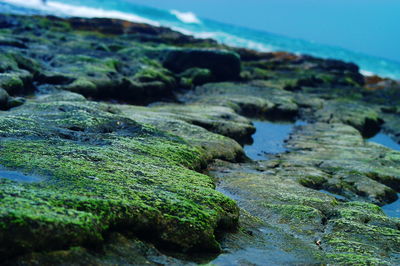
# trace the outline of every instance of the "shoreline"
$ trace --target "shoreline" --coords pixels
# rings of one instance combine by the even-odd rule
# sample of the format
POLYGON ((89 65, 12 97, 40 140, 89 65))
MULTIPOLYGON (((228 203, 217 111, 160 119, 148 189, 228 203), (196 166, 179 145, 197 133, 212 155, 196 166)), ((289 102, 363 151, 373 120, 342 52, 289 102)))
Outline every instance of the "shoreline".
POLYGON ((395 201, 400 187, 399 152, 365 140, 380 131, 386 131, 396 142, 400 142, 400 91, 397 82, 377 77, 364 78, 357 65, 337 60, 280 52, 265 53, 222 45, 210 39, 197 39, 169 29, 115 19, 59 18, 55 17, 0 15, 0 108, 0 164, 7 175, 0 177, 0 261, 12 264, 49 264, 76 263, 91 264, 169 264, 212 263, 210 252, 219 263, 239 261, 260 264, 260 254, 266 254, 265 258, 278 264, 298 263, 381 264, 399 263, 400 225, 398 219, 386 216, 379 206, 395 201), (266 161, 253 161, 244 154, 243 145, 257 129, 252 122, 257 119, 276 121, 308 121, 293 130, 284 142, 285 151, 271 155, 266 161), (320 190, 343 196, 340 201, 320 190))
MULTIPOLYGON (((274 48, 274 44, 254 40, 248 36, 247 38, 231 33, 226 32, 220 36, 218 30, 209 29, 204 32, 197 33, 193 30, 186 28, 191 23, 182 23, 182 25, 175 23, 164 21, 165 26, 186 35, 191 35, 197 38, 211 38, 215 39, 222 44, 225 44, 234 47, 246 47, 251 49, 258 48, 254 50, 270 52, 285 51, 297 54, 311 54, 317 57, 327 59, 331 58, 351 62, 357 61, 359 65, 363 65, 368 63, 373 57, 375 62, 375 68, 379 67, 377 62, 383 60, 387 63, 399 64, 400 63, 389 59, 376 57, 365 54, 360 54, 354 51, 338 47, 320 44, 317 44, 317 46, 333 49, 328 55, 323 55, 316 51, 316 46, 309 51, 299 53, 295 51, 303 48, 299 47, 296 47, 293 52, 288 42, 290 40, 303 43, 302 46, 307 46, 308 41, 299 39, 294 39, 284 36, 277 35, 281 43, 282 41, 287 48, 277 46, 277 47, 271 50, 267 45, 272 45, 274 48), (349 59, 338 58, 333 53, 334 49, 338 54, 343 53, 349 53, 349 56, 354 56, 357 58, 349 59)), ((59 6, 57 2, 54 2, 55 6, 50 6, 51 9, 47 11, 48 15, 59 15, 63 14, 69 17, 97 17, 123 19, 133 22, 146 23, 155 26, 163 26, 159 22, 140 16, 115 10, 98 9, 89 7, 70 6, 66 5, 65 7, 59 6)), ((393 77, 394 73, 388 73, 386 74, 376 74, 379 76, 396 80, 400 80, 400 73, 397 79, 393 77)), ((33 8, 37 7, 37 4, 30 4, 27 8, 33 8)), ((380 73, 379 69, 374 71, 369 71, 372 73, 380 73)), ((229 28, 231 26, 227 25, 215 22, 229 28)), ((28 3, 21 3, 18 0, 17 3, 26 5, 28 3)), ((275 35, 265 32, 264 34, 275 36, 275 35)), ((165 12, 162 10, 158 10, 158 12, 165 12)), ((361 68, 367 69, 365 65, 361 68)), ((165 14, 169 14, 166 10, 165 14)), ((381 70, 386 72, 389 70, 381 70)))

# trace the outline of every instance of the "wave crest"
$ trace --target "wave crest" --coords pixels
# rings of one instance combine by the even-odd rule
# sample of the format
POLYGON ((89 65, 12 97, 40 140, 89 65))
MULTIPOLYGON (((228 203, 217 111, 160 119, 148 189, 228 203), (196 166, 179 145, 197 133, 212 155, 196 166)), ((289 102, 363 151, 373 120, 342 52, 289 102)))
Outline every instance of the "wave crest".
POLYGON ((107 10, 99 8, 88 7, 84 6, 79 6, 66 4, 54 1, 47 1, 46 5, 43 5, 41 0, 2 0, 4 2, 14 5, 41 11, 55 15, 68 16, 84 17, 88 18, 97 17, 103 17, 120 19, 140 23, 146 23, 155 26, 161 26, 158 22, 148 19, 139 16, 134 14, 113 10, 107 10))
POLYGON ((201 22, 194 13, 190 12, 181 12, 177 10, 172 10, 169 12, 182 22, 189 24, 200 24, 201 22))

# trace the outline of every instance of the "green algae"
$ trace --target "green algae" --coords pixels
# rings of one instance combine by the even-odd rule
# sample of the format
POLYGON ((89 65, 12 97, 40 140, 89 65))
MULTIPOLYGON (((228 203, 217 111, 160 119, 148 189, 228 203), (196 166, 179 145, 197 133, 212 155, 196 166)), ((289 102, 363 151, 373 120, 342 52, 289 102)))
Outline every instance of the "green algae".
MULTIPOLYGON (((13 236, 13 249, 16 254, 32 250, 51 249, 52 234, 57 244, 54 249, 70 245, 82 245, 101 242, 103 233, 112 228, 126 228, 156 242, 169 243, 181 249, 201 248, 215 250, 220 249, 214 237, 214 229, 219 228, 233 228, 237 222, 238 211, 234 202, 214 190, 214 184, 211 178, 188 169, 199 169, 204 159, 201 151, 186 144, 184 140, 177 137, 97 109, 95 104, 72 102, 53 103, 27 104, 30 123, 19 123, 7 115, 2 118, 13 122, 4 131, 8 138, 1 139, 0 164, 9 169, 17 169, 24 173, 32 173, 45 177, 44 181, 34 184, 7 182, 2 186, 3 195, 8 195, 0 199, 2 214, 1 224, 4 232, 10 231, 18 220, 18 231, 27 233, 13 236), (25 131, 31 131, 32 140, 20 139, 25 131), (33 112, 47 114, 38 120, 33 112), (74 228, 75 233, 69 236, 67 228, 74 228), (40 245, 32 245, 41 237, 40 245), (52 228, 44 233, 45 226, 52 228), (74 139, 74 134, 80 135, 74 139)), ((3 244, 10 240, 11 235, 5 233, 0 239, 3 244)), ((21 115, 25 112, 24 107, 16 111, 21 115)), ((1 256, 10 251, 5 247, 1 256)))
MULTIPOLYGON (((289 155, 281 157, 275 166, 263 168, 273 172, 257 178, 247 173, 234 176, 233 188, 248 188, 256 200, 246 206, 268 222, 274 223, 293 238, 288 244, 292 250, 304 246, 323 261, 339 264, 388 264, 393 253, 398 254, 399 221, 385 216, 377 205, 356 202, 344 203, 301 186, 338 189, 349 198, 366 200, 382 204, 395 192, 383 184, 398 189, 397 153, 367 145, 355 128, 366 136, 370 127, 379 130, 383 115, 376 106, 368 106, 360 99, 365 93, 356 70, 328 68, 321 59, 312 58, 276 59, 244 63, 243 79, 265 79, 246 83, 218 83, 196 88, 187 100, 198 105, 149 107, 145 108, 102 105, 86 101, 82 96, 61 94, 45 101, 30 102, 8 113, 0 113, 0 164, 14 170, 42 176, 44 181, 36 184, 23 184, 1 179, 0 210, 1 242, 0 256, 20 254, 36 250, 67 249, 72 246, 104 245, 104 236, 114 230, 127 230, 158 245, 167 244, 181 250, 202 249, 219 249, 214 236, 214 230, 234 228, 237 222, 237 208, 235 203, 214 190, 213 178, 194 172, 216 157, 235 162, 242 157, 242 150, 236 140, 250 132, 252 128, 234 112, 262 118, 292 118, 304 112, 311 120, 325 123, 324 134, 297 141, 289 155), (322 240, 321 252, 314 242, 319 236, 322 240), (221 111, 214 105, 230 107, 221 111), (333 123, 342 123, 353 126, 347 127, 333 123)), ((162 50, 169 50, 168 40, 157 44, 167 35, 154 36, 153 43, 139 43, 140 36, 107 34, 95 29, 72 31, 71 23, 61 19, 23 18, 23 36, 32 47, 24 57, 18 57, 17 53, 0 53, 0 68, 5 86, 17 94, 34 79, 39 85, 62 88, 98 98, 117 98, 144 104, 142 96, 155 92, 159 100, 178 86, 186 88, 212 80, 207 69, 190 69, 182 73, 171 73, 161 66, 162 50), (48 52, 53 50, 57 57, 47 57, 48 52)), ((178 44, 183 47, 218 47, 204 41, 198 44, 178 44)), ((371 92, 371 102, 386 104, 371 92)))
POLYGON ((298 179, 298 182, 302 185, 306 187, 315 188, 320 188, 326 181, 326 179, 325 178, 320 176, 308 175, 309 176, 302 177, 298 179))
POLYGON ((176 80, 172 77, 172 73, 165 69, 152 67, 145 67, 147 68, 143 68, 138 72, 134 75, 133 79, 135 79, 141 82, 161 81, 162 82, 169 86, 173 86, 176 80))
POLYGON ((147 124, 159 129, 181 137, 202 152, 205 161, 209 161, 213 159, 218 158, 230 161, 234 161, 244 159, 243 150, 239 144, 234 140, 222 135, 213 133, 204 128, 220 133, 235 132, 246 132, 243 128, 251 127, 247 120, 243 121, 243 118, 226 109, 218 107, 209 107, 206 109, 202 106, 189 106, 185 109, 176 105, 168 105, 149 107, 143 107, 120 105, 118 108, 122 114, 137 121, 147 124), (232 122, 222 120, 220 116, 226 115, 226 111, 235 118, 232 122), (212 119, 204 119, 211 114, 212 119), (216 124, 216 127, 208 126, 216 124), (221 120, 221 124, 216 122, 221 120), (197 126, 202 125, 203 127, 197 126))
POLYGON ((289 219, 293 221, 294 222, 303 222, 309 220, 309 219, 320 218, 321 214, 321 212, 314 208, 302 205, 281 205, 267 204, 266 207, 272 209, 277 210, 284 219, 289 219))

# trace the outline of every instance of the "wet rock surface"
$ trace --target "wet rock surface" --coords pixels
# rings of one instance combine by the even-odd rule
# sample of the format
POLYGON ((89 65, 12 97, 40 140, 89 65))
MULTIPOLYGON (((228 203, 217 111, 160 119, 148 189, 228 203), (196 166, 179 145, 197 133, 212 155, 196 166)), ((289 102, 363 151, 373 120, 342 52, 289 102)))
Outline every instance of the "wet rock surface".
POLYGON ((318 176, 311 176, 300 180, 300 182, 314 188, 322 188, 337 194, 349 195, 348 197, 352 198, 363 197, 368 200, 381 205, 393 201, 396 197, 396 190, 399 190, 398 181, 399 175, 397 167, 399 152, 372 143, 366 142, 355 128, 341 124, 327 124, 318 123, 305 126, 293 135, 287 144, 291 152, 282 156, 283 160, 293 161, 298 164, 302 164, 315 167, 323 171, 323 174, 318 176))
POLYGON ((212 40, 195 38, 163 28, 111 19, 94 19, 15 16, 0 14, 0 232, 0 263, 14 265, 73 264, 82 265, 149 264, 186 265, 208 263, 219 265, 244 264, 361 264, 396 265, 400 263, 400 220, 386 215, 379 206, 397 201, 400 188, 400 152, 365 140, 382 130, 395 141, 400 142, 399 82, 377 77, 363 77, 355 64, 281 52, 264 53, 221 45, 212 40), (284 151, 268 156, 268 160, 254 161, 246 156, 242 147, 255 132, 254 119, 291 123, 299 119, 308 123, 296 126, 284 143, 284 151))

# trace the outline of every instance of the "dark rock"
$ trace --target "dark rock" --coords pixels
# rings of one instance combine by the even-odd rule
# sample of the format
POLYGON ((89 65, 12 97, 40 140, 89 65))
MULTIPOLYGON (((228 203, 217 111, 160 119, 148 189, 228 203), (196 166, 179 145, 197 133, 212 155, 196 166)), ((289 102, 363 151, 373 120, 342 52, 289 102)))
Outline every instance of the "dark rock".
POLYGON ((171 31, 167 28, 155 27, 147 24, 130 22, 118 19, 102 18, 95 18, 90 20, 83 18, 72 18, 68 20, 73 28, 77 30, 96 31, 106 34, 112 34, 119 35, 133 33, 138 33, 152 35, 157 35, 164 31, 171 31))
POLYGON ((2 14, 0 14, 0 28, 6 28, 15 27, 20 25, 20 23, 17 18, 8 15, 2 14))
POLYGON ((191 84, 196 85, 202 85, 213 81, 213 76, 210 70, 209 69, 201 68, 190 68, 185 71, 182 73, 178 75, 182 78, 184 78, 189 79, 191 84))
POLYGON ((34 89, 32 84, 33 78, 32 74, 25 70, 19 70, 17 71, 13 71, 6 73, 0 73, 0 87, 1 87, 7 91, 10 95, 20 94, 28 92, 30 92, 34 89))
POLYGON ((356 64, 352 63, 347 63, 340 60, 330 59, 325 59, 327 60, 323 60, 322 63, 323 68, 329 71, 332 70, 347 71, 351 72, 358 73, 359 69, 359 68, 356 64))
POLYGON ((395 140, 400 141, 400 90, 399 82, 376 77, 363 78, 354 64, 283 52, 266 53, 220 45, 210 40, 201 40, 166 28, 105 18, 85 18, 0 16, 0 39, 0 108, 8 111, 0 113, 0 163, 3 167, 43 177, 40 183, 24 184, 0 178, 0 264, 6 259, 19 264, 57 264, 62 263, 103 264, 187 264, 200 258, 193 256, 182 262, 160 253, 156 247, 169 247, 181 251, 221 251, 216 236, 220 237, 227 264, 235 262, 256 263, 249 249, 279 264, 399 264, 399 222, 385 215, 378 206, 394 201, 400 188, 399 153, 363 139, 381 128, 395 140), (265 162, 247 162, 240 142, 255 133, 251 121, 241 115, 261 119, 293 121, 298 118, 310 122, 305 126, 297 126, 285 143, 288 150, 265 162), (239 211, 235 203, 215 190, 215 177, 221 190, 237 200, 241 208, 240 231, 227 235, 219 233, 237 229, 239 211), (32 99, 7 96, 31 93, 35 88, 38 92, 32 99), (114 103, 96 103, 87 99, 110 100, 114 103), (319 188, 338 195, 333 196, 317 191, 319 188), (229 79, 241 82, 209 82, 229 79), (199 173, 206 169, 212 177, 199 173), (131 104, 115 104, 116 100, 131 104), (244 63, 242 71, 239 56, 244 63), (180 88, 193 88, 189 92, 180 88))
POLYGON ((216 80, 222 81, 225 80, 237 80, 239 77, 241 68, 240 57, 235 53, 223 50, 205 49, 171 49, 161 52, 164 53, 163 65, 168 69, 174 72, 179 73, 191 68, 205 68, 210 70, 214 76, 216 80))
POLYGON ((22 42, 18 40, 10 38, 0 38, 0 46, 10 46, 18 48, 27 48, 27 46, 22 42))
POLYGON ((21 97, 10 97, 8 102, 7 103, 7 108, 12 108, 17 107, 23 105, 26 101, 27 100, 21 97))
POLYGON ((0 109, 7 109, 7 104, 9 100, 9 95, 6 90, 5 90, 1 88, 0 89, 0 109))
POLYGON ((142 42, 170 43, 175 45, 184 44, 197 44, 214 45, 218 44, 214 40, 208 39, 197 39, 191 36, 185 35, 183 34, 165 27, 158 27, 147 24, 130 22, 118 19, 102 18, 85 19, 83 18, 72 18, 67 20, 75 30, 96 31, 105 34, 124 35, 129 38, 142 42))
POLYGON ((266 60, 270 59, 274 57, 274 55, 273 53, 269 53, 259 52, 254 50, 243 48, 236 48, 232 50, 239 54, 242 61, 249 61, 266 60))

